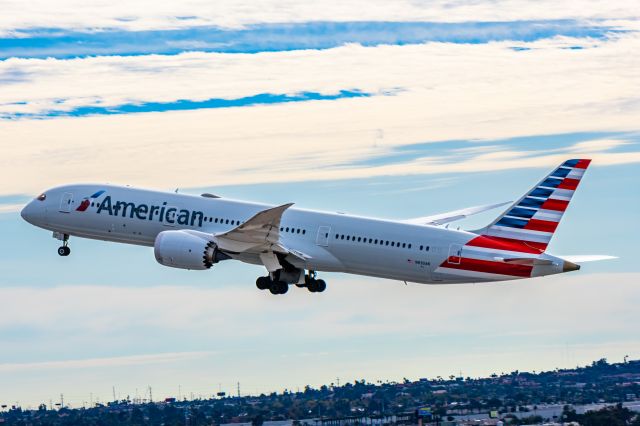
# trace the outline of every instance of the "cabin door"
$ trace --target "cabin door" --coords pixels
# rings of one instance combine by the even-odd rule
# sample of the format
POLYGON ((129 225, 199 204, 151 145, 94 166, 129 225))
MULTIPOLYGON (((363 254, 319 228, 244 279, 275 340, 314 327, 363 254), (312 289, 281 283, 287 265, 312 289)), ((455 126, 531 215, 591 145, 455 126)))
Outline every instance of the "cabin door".
POLYGON ((59 210, 60 212, 69 213, 71 210, 73 202, 73 194, 71 193, 63 193, 62 197, 61 198, 59 210))
POLYGON ((327 247, 329 244, 329 236, 331 231, 331 227, 329 226, 320 226, 318 230, 316 242, 316 244, 320 246, 327 247))

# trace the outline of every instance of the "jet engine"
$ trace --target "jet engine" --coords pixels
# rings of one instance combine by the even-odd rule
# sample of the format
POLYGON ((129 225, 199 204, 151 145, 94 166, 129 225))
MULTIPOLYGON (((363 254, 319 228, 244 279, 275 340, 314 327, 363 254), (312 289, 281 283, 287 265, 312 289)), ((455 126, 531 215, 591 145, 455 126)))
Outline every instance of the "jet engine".
POLYGON ((177 268, 193 270, 205 270, 211 268, 212 265, 222 260, 229 259, 229 256, 221 252, 212 237, 208 234, 191 232, 183 230, 170 230, 161 232, 157 235, 154 245, 154 254, 157 261, 162 265, 177 268))

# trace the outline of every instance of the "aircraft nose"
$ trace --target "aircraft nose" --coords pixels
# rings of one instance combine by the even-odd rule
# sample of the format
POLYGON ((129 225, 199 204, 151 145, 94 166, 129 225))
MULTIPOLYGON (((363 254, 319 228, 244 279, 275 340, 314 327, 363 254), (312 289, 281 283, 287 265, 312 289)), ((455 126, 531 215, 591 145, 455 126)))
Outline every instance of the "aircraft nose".
POLYGON ((36 221, 39 215, 38 210, 35 205, 34 207, 34 203, 35 202, 31 201, 21 210, 21 217, 26 221, 32 224, 36 221))

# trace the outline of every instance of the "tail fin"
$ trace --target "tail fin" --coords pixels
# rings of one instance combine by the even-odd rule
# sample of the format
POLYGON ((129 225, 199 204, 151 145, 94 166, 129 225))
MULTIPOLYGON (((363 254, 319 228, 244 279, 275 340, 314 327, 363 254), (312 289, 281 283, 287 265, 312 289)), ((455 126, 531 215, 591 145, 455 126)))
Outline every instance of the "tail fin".
POLYGON ((562 164, 494 221, 491 225, 476 232, 488 237, 508 243, 516 243, 523 244, 542 253, 546 249, 583 175, 592 160, 586 159, 573 159, 566 161, 562 164))

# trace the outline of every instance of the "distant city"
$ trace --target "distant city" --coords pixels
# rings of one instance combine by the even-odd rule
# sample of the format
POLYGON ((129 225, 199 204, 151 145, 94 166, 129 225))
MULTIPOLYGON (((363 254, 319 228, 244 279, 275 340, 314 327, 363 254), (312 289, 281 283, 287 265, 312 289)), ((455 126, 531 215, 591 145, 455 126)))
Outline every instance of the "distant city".
POLYGON ((522 424, 571 425, 640 425, 640 360, 609 363, 604 358, 584 367, 541 372, 514 372, 482 378, 448 376, 413 381, 369 383, 363 380, 339 385, 334 383, 315 388, 308 386, 302 391, 252 395, 229 395, 223 392, 215 392, 206 399, 180 399, 168 397, 158 401, 124 399, 82 408, 69 408, 61 401, 53 405, 43 403, 35 410, 12 405, 1 404, 0 425, 96 425, 167 425, 195 426, 206 425, 298 426, 413 425, 518 425, 522 424))

